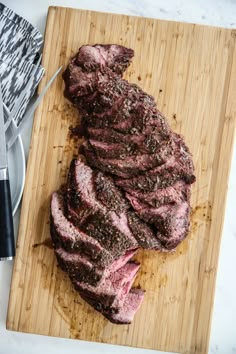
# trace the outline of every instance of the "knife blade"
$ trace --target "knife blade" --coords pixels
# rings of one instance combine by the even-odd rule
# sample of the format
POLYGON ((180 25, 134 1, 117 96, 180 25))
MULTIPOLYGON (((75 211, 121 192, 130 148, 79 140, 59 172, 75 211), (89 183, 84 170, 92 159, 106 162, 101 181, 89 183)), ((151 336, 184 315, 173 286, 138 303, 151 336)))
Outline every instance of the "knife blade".
POLYGON ((15 254, 14 229, 13 224, 12 208, 10 188, 10 184, 8 170, 8 166, 7 155, 6 142, 4 122, 4 116, 2 96, 1 83, 0 84, 0 261, 5 260, 11 260, 14 258, 15 254))
POLYGON ((63 66, 61 66, 54 74, 51 78, 46 85, 43 90, 37 98, 33 104, 26 112, 24 116, 20 125, 14 130, 13 134, 7 144, 7 149, 10 149, 11 147, 14 143, 18 136, 21 132, 23 128, 24 124, 23 123, 29 119, 33 114, 36 108, 39 104, 49 88, 60 72, 62 70, 63 66))

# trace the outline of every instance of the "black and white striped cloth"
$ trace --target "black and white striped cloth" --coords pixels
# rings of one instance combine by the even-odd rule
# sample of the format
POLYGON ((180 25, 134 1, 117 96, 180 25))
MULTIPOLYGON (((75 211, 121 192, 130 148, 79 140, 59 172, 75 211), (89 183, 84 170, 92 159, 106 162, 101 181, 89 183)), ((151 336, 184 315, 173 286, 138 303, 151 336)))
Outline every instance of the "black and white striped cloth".
MULTIPOLYGON (((32 75, 31 75, 39 58, 39 52, 41 49, 43 42, 43 38, 40 32, 27 21, 15 13, 4 4, 0 3, 0 75, 3 99, 4 102, 11 112, 14 107, 15 103, 21 92, 24 89, 32 75)), ((44 69, 40 64, 34 76, 34 79, 30 88, 21 103, 21 105, 14 117, 16 124, 19 125, 22 119, 27 106, 44 74, 44 69)))

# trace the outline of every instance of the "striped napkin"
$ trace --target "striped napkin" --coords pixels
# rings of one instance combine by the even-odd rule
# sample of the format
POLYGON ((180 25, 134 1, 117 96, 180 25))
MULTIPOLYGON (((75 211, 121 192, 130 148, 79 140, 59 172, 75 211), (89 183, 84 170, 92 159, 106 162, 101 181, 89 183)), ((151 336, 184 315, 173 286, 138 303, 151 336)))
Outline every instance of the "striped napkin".
MULTIPOLYGON (((35 28, 26 20, 1 3, 0 4, 0 74, 2 89, 3 101, 11 112, 14 107, 15 103, 21 92, 25 88, 39 58, 39 53, 43 43, 43 37, 39 31, 35 28)), ((30 88, 22 100, 19 110, 15 114, 14 119, 17 125, 18 126, 22 120, 26 108, 44 74, 44 69, 40 64, 34 75, 34 79, 30 88)))

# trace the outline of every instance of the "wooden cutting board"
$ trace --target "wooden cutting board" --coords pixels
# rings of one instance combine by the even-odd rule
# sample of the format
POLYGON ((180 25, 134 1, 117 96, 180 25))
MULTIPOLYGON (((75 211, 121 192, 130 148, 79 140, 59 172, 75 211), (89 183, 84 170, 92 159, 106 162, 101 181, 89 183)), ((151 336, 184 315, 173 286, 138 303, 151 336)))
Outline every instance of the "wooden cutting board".
POLYGON ((46 75, 40 86, 41 91, 46 82, 60 65, 66 65, 82 44, 118 43, 135 49, 135 57, 126 75, 126 79, 138 84, 146 91, 155 96, 160 109, 168 118, 173 129, 183 135, 191 150, 196 167, 197 181, 193 188, 192 199, 192 225, 190 234, 173 255, 139 251, 138 258, 143 264, 136 283, 146 290, 145 300, 131 325, 118 326, 110 323, 86 304, 73 289, 67 276, 59 269, 49 241, 49 206, 51 193, 65 181, 71 157, 77 153, 78 142, 70 138, 69 127, 76 124, 78 113, 63 96, 63 79, 59 76, 35 114, 17 247, 17 253, 12 281, 7 323, 7 328, 11 330, 55 336, 185 353, 207 354, 217 266, 235 125, 236 111, 236 50, 235 44, 236 32, 232 30, 134 17, 54 7, 50 7, 48 16, 43 58, 43 65, 46 69, 46 75))

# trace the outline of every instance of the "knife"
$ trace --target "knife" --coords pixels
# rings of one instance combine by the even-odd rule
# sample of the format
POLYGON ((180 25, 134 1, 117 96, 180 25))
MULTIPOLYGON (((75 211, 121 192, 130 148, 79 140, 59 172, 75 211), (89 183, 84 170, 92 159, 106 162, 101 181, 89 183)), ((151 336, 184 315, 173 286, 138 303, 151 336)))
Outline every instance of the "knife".
POLYGON ((7 154, 4 121, 4 116, 2 96, 1 83, 0 84, 0 261, 5 260, 12 260, 15 256, 15 249, 14 232, 12 210, 10 187, 8 168, 7 154))

